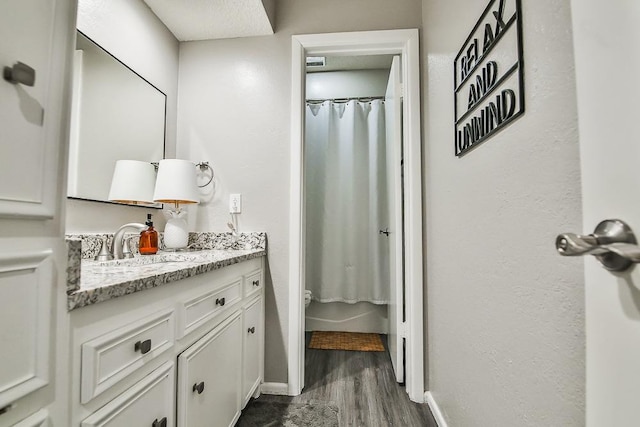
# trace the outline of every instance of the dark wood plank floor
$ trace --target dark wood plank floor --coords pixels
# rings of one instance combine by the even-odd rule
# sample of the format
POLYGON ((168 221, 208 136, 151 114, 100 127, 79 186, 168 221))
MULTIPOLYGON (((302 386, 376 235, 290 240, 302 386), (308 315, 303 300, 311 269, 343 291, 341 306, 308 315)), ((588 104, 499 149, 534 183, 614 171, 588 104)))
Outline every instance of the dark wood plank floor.
POLYGON ((307 333, 307 347, 305 353, 305 387, 301 395, 294 397, 261 395, 258 400, 274 400, 284 402, 298 402, 319 401, 332 403, 339 406, 340 426, 375 427, 397 426, 408 427, 418 426, 438 427, 427 405, 411 402, 403 387, 396 383, 388 352, 364 352, 308 349, 308 343, 311 335, 307 333))

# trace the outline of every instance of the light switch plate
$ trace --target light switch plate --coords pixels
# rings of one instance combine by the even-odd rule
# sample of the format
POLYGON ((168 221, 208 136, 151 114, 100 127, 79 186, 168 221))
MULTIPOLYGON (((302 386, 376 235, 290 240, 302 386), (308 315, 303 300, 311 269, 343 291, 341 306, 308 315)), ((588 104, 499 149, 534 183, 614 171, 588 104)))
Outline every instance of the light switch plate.
POLYGON ((237 193, 235 194, 230 194, 229 205, 229 209, 230 213, 234 214, 235 213, 241 213, 242 207, 242 198, 241 194, 237 193))

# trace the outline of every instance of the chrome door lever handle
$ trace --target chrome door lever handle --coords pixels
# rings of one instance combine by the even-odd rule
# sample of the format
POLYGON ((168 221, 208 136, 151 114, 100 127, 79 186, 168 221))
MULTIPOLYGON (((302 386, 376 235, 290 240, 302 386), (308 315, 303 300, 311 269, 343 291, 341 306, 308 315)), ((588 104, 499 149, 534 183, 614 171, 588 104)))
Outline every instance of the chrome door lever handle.
POLYGON ((602 253, 607 251, 600 248, 596 237, 592 235, 578 235, 571 233, 565 233, 557 236, 556 241, 556 248, 561 255, 568 256, 575 256, 587 254, 592 254, 595 252, 602 253))
POLYGON ((575 256, 589 254, 594 255, 606 269, 613 271, 623 271, 627 269, 634 263, 640 263, 640 250, 633 232, 625 222, 615 219, 609 219, 599 223, 592 234, 586 235, 578 235, 571 233, 560 234, 556 238, 556 249, 562 256, 575 256))
POLYGON ((388 238, 390 233, 390 232, 387 227, 385 230, 379 230, 379 234, 385 234, 388 238))

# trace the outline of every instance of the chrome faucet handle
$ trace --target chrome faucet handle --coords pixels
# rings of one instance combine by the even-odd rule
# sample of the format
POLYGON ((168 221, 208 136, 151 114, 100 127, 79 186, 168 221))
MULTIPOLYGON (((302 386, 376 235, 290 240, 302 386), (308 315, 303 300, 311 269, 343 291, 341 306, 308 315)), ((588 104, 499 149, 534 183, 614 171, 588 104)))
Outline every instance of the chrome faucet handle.
POLYGON ((125 237, 126 238, 123 238, 122 250, 123 258, 127 259, 134 258, 134 255, 130 248, 129 239, 125 237))
POLYGON ((113 254, 109 251, 107 241, 107 236, 102 239, 100 250, 98 254, 94 259, 97 261, 106 261, 113 260, 113 254))

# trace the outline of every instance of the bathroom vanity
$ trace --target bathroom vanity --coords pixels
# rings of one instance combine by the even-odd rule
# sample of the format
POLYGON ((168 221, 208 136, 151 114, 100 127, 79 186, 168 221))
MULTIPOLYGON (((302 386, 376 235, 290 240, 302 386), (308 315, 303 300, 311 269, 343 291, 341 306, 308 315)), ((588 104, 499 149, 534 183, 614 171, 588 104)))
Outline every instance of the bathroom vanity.
POLYGON ((79 284, 72 273, 68 301, 70 313, 71 425, 84 427, 137 425, 157 427, 233 426, 250 397, 258 394, 263 377, 264 321, 264 248, 235 250, 209 250, 181 253, 168 253, 117 261, 82 261, 79 284))

